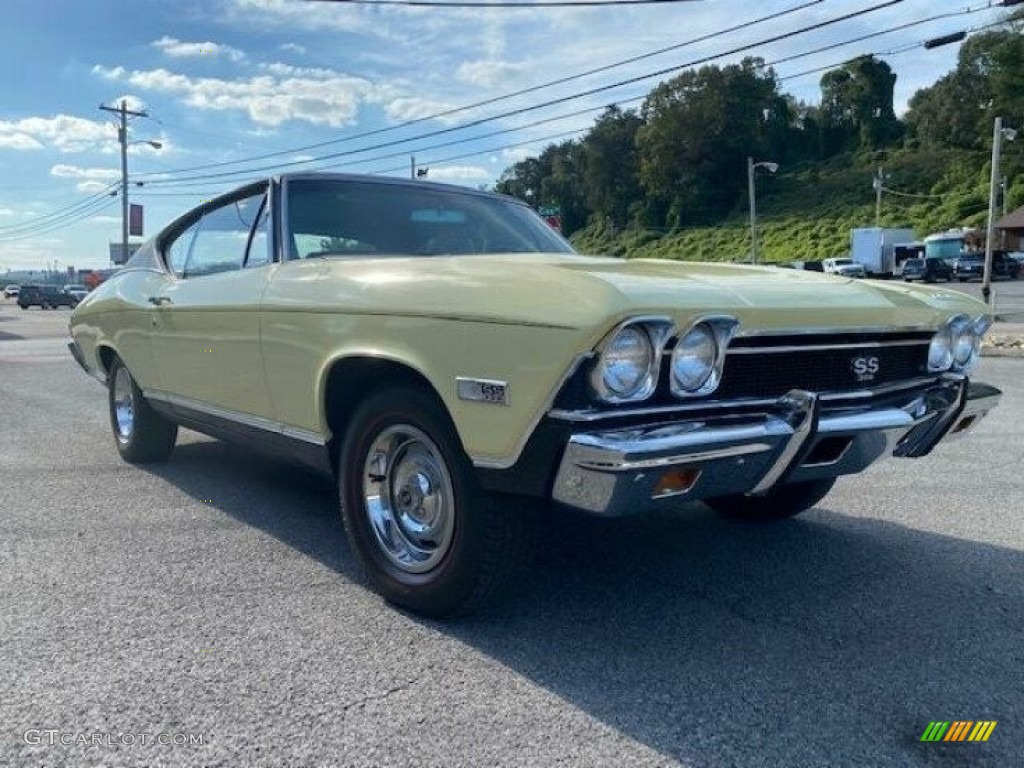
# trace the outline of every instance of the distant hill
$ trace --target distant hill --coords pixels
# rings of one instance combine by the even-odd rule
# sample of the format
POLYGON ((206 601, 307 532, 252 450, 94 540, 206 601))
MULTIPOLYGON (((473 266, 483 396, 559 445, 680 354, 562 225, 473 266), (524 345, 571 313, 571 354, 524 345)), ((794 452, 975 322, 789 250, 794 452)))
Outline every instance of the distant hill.
MULTIPOLYGON (((765 262, 826 258, 848 252, 850 228, 875 225, 875 194, 872 183, 879 166, 884 168, 886 192, 883 196, 881 225, 913 227, 918 237, 959 226, 984 226, 988 212, 989 158, 987 152, 903 148, 898 150, 839 155, 821 163, 807 162, 791 168, 781 168, 776 175, 758 174, 757 202, 760 258, 765 262)), ((592 224, 574 234, 572 241, 582 252, 637 258, 667 258, 687 260, 735 261, 747 259, 751 248, 746 201, 718 225, 681 229, 677 231, 629 228, 616 232, 601 224, 592 224)), ((1009 202, 1024 200, 1024 179, 1011 183, 1009 202)))

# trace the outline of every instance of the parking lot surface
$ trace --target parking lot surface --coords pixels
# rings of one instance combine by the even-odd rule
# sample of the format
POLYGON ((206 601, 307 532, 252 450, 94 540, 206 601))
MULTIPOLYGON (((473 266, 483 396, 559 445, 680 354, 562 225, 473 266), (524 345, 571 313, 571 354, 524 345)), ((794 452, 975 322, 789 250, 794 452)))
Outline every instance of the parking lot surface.
POLYGON ((572 518, 550 524, 544 548, 512 596, 483 615, 450 623, 426 622, 387 607, 364 586, 346 546, 331 481, 184 430, 170 463, 143 469, 121 463, 110 440, 104 389, 78 369, 62 346, 68 311, 22 311, 4 303, 0 318, 0 765, 171 765, 624 766, 1019 765, 1024 733, 1024 359, 986 358, 976 377, 1005 389, 1003 405, 967 438, 938 448, 928 459, 891 461, 843 482, 814 510, 792 521, 757 526, 725 521, 697 504, 652 517, 609 522, 572 518), (934 720, 996 720, 997 725, 986 743, 920 743, 922 732, 934 720))

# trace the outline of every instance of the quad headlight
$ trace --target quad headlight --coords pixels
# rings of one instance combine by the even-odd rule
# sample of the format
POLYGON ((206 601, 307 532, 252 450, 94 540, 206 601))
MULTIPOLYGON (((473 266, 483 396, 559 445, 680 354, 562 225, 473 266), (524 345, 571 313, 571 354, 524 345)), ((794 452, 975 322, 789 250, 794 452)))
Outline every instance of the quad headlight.
POLYGON ((663 371, 662 363, 674 327, 670 319, 661 317, 639 317, 625 322, 608 335, 597 348, 598 357, 589 375, 590 390, 597 399, 609 404, 634 403, 649 399, 656 391, 665 372, 671 394, 679 398, 706 396, 716 389, 721 379, 726 347, 739 324, 733 317, 707 316, 696 320, 682 331, 672 349, 669 370, 663 371))
POLYGON ((952 318, 940 328, 933 338, 929 347, 928 368, 931 372, 951 371, 963 374, 970 372, 976 365, 979 360, 982 338, 992 322, 987 316, 981 316, 972 320, 966 316, 960 315, 952 318))
POLYGON ((673 351, 671 362, 671 381, 673 390, 678 393, 687 394, 696 394, 708 385, 715 373, 715 368, 719 355, 718 342, 713 329, 707 323, 698 323, 680 338, 673 351))
POLYGON ((673 350, 671 359, 670 382, 671 391, 677 397, 694 397, 705 396, 715 391, 721 381, 725 358, 725 350, 738 325, 737 321, 730 317, 712 317, 699 320, 680 336, 673 350))
POLYGON ((653 393, 657 384, 657 368, 660 356, 661 325, 650 326, 637 322, 622 326, 607 339, 600 351, 600 357, 591 375, 591 388, 601 400, 611 403, 633 402, 645 399, 653 393))

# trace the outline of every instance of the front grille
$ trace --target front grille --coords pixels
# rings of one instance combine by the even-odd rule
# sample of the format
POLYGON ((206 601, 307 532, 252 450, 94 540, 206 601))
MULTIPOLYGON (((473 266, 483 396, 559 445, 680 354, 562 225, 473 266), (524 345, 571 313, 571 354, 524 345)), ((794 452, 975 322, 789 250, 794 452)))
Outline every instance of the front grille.
POLYGON ((779 397, 796 388, 817 393, 863 390, 929 376, 927 368, 928 349, 934 331, 902 331, 898 332, 859 332, 755 335, 735 338, 730 343, 720 386, 714 393, 704 398, 677 399, 669 392, 669 365, 672 343, 666 348, 656 393, 641 404, 607 405, 596 403, 589 393, 587 378, 593 363, 581 366, 565 385, 556 399, 555 408, 567 410, 598 409, 612 415, 617 411, 648 407, 667 407, 737 399, 762 399, 779 397), (861 365, 871 368, 870 358, 877 358, 877 370, 869 376, 856 373, 855 360, 866 359, 861 365))
POLYGON ((834 337, 832 344, 843 344, 842 348, 818 348, 827 346, 817 339, 810 343, 787 341, 785 351, 768 351, 783 345, 766 345, 762 339, 754 346, 747 346, 745 355, 737 352, 745 346, 732 347, 726 358, 722 381, 713 399, 741 397, 777 397, 793 389, 823 392, 863 389, 914 379, 927 374, 929 335, 926 339, 903 339, 892 345, 875 341, 843 341, 834 337))

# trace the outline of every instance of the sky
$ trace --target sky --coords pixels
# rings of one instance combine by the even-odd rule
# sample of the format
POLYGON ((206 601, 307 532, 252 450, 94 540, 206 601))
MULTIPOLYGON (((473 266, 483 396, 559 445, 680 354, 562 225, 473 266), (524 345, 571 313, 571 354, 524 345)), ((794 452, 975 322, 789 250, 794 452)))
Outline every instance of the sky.
POLYGON ((698 61, 722 65, 755 55, 774 65, 783 90, 811 104, 820 101, 820 70, 865 53, 880 55, 897 72, 896 109, 901 113, 914 92, 954 68, 958 45, 923 50, 923 40, 992 23, 1003 14, 986 0, 900 0, 861 16, 772 41, 780 36, 882 4, 887 0, 709 0, 597 7, 455 8, 293 0, 4 0, 4 24, 0 29, 0 270, 108 267, 108 243, 120 241, 120 160, 114 116, 97 107, 121 103, 148 114, 129 123, 129 201, 144 205, 146 238, 205 199, 282 170, 318 169, 409 176, 412 155, 432 180, 475 186, 491 186, 504 169, 553 142, 581 136, 608 103, 637 108, 648 90, 698 61), (802 6, 800 10, 729 33, 729 28, 802 6))

